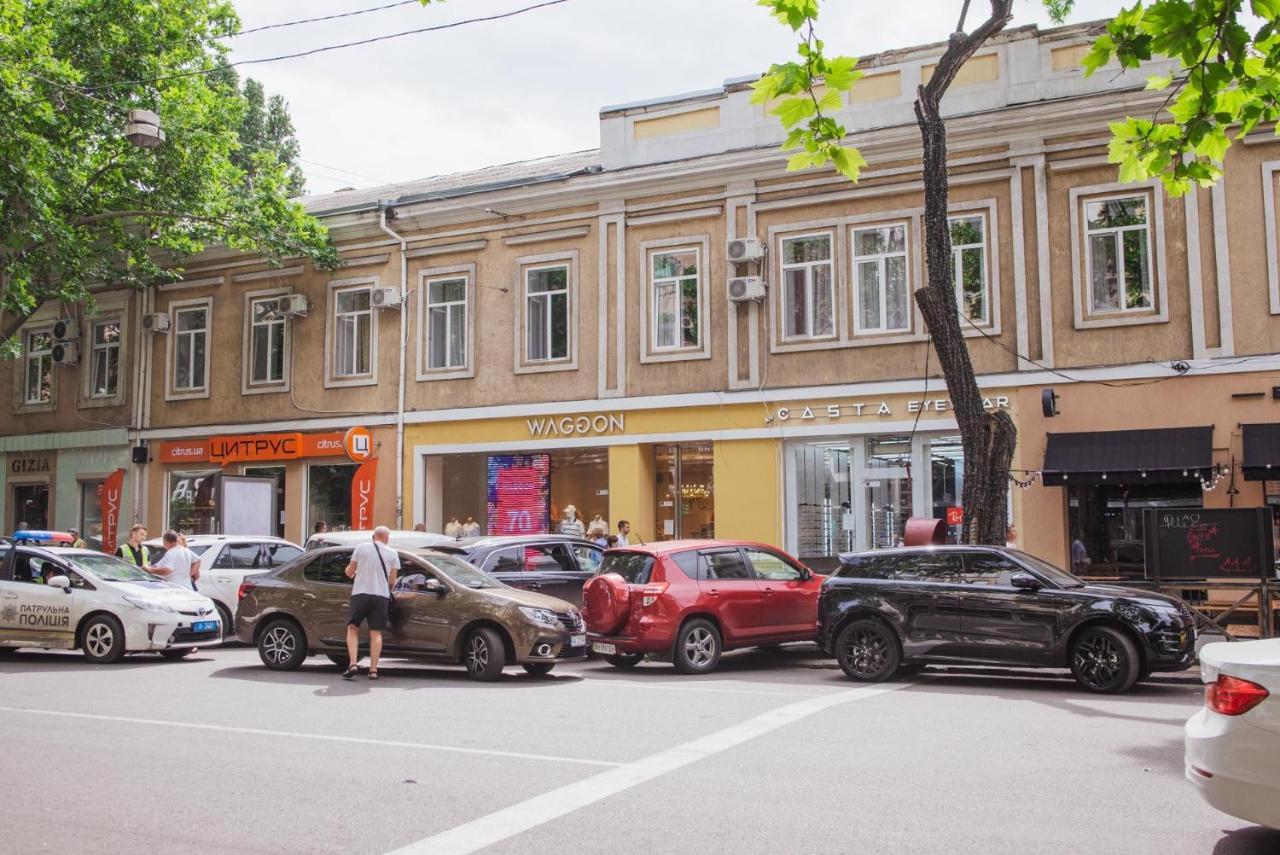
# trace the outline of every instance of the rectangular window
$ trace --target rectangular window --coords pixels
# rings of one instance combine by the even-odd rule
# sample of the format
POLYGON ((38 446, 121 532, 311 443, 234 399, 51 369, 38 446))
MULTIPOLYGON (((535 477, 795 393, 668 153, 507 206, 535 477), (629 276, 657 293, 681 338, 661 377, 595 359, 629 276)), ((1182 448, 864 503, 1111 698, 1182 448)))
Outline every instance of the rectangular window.
MULTIPOLYGON (((79 530, 82 536, 92 548, 94 539, 101 543, 102 527, 101 502, 101 493, 104 481, 86 481, 79 484, 80 495, 79 500, 79 530)), ((115 545, 101 544, 108 548, 115 545)))
POLYGON ((526 362, 563 360, 569 357, 569 297, 568 284, 569 268, 565 264, 548 267, 531 268, 526 271, 525 285, 526 329, 526 362))
POLYGON ((25 344, 24 403, 30 405, 46 404, 52 402, 53 366, 52 355, 53 339, 52 332, 48 330, 27 332, 25 344))
POLYGON ((371 289, 367 286, 358 286, 337 291, 334 296, 335 332, 334 376, 340 378, 350 378, 372 375, 372 322, 371 289))
POLYGON ((786 338, 810 338, 834 336, 835 298, 832 255, 832 236, 828 233, 787 238, 782 241, 782 271, 783 289, 782 304, 784 333, 786 338))
POLYGON ((699 251, 696 247, 653 253, 651 267, 653 349, 664 350, 700 347, 699 295, 699 251))
POLYGON ((169 471, 168 476, 168 508, 167 519, 169 528, 187 534, 217 534, 220 472, 216 470, 198 471, 169 471))
POLYGON ((429 370, 462 368, 466 367, 467 333, 467 291, 468 281, 464 276, 444 279, 428 280, 426 284, 427 302, 426 310, 427 314, 427 366, 429 370))
POLYGON ((118 320, 97 322, 92 325, 91 382, 91 398, 113 398, 119 393, 120 352, 120 336, 121 326, 118 320))
POLYGON ((249 386, 281 384, 285 381, 285 364, 287 320, 279 309, 284 298, 272 297, 252 300, 250 304, 249 357, 249 386))
POLYGON ((949 219, 952 248, 952 259, 956 298, 961 317, 979 326, 990 324, 989 300, 986 267, 985 219, 979 215, 953 217, 949 219))
POLYGON ((877 333, 907 331, 910 327, 906 224, 896 224, 888 226, 855 229, 853 233, 854 274, 856 305, 857 333, 877 333))
POLYGON ((355 463, 354 464, 310 465, 307 471, 308 526, 314 528, 316 523, 325 522, 332 531, 349 530, 351 523, 351 495, 352 481, 358 467, 355 463))
POLYGON ((207 388, 207 357, 209 308, 203 305, 177 309, 175 313, 174 352, 175 356, 174 379, 174 391, 179 392, 201 391, 207 388))
POLYGON ((1150 265, 1151 252, 1147 196, 1141 195, 1085 202, 1087 279, 1089 286, 1089 306, 1092 313, 1107 313, 1148 310, 1154 306, 1150 265))

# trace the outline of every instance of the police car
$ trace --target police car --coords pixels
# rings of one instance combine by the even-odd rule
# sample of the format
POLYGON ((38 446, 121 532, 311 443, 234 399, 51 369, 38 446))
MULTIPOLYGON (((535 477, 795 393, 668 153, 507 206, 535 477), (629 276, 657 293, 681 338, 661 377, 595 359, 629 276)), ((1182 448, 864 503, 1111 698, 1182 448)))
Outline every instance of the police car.
POLYGON ((163 580, 116 557, 90 550, 50 545, 60 541, 46 532, 16 532, 7 543, 0 543, 0 656, 13 654, 18 648, 81 649, 90 662, 114 663, 130 652, 157 652, 169 658, 182 658, 195 648, 219 645, 222 635, 221 621, 213 602, 203 595, 163 580))

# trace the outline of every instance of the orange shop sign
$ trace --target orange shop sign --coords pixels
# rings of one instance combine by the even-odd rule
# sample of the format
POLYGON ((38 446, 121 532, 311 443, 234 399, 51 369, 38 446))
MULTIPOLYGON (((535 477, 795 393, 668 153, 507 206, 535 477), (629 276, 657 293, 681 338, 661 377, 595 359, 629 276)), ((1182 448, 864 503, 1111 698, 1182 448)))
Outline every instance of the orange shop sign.
POLYGON ((165 463, 211 462, 221 464, 231 463, 287 460, 314 457, 339 456, 346 454, 343 433, 305 434, 296 433, 283 433, 221 436, 203 439, 166 441, 160 444, 159 461, 165 463))

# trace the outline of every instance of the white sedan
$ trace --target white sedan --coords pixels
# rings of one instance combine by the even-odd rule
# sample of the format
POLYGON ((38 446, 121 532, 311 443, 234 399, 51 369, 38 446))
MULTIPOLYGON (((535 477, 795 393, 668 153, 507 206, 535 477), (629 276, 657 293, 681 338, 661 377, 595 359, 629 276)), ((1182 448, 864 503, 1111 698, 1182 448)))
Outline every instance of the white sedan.
POLYGON ((0 655, 10 655, 20 648, 81 649, 90 662, 113 663, 132 652, 158 652, 171 659, 186 656, 195 648, 220 644, 223 628, 213 601, 194 591, 165 581, 115 557, 92 550, 0 544, 0 655))
POLYGON ((1201 673, 1206 686, 1204 709, 1194 715, 1185 725, 1185 754, 1186 776, 1210 805, 1227 814, 1274 829, 1280 829, 1280 639, 1208 644, 1200 651, 1201 673))

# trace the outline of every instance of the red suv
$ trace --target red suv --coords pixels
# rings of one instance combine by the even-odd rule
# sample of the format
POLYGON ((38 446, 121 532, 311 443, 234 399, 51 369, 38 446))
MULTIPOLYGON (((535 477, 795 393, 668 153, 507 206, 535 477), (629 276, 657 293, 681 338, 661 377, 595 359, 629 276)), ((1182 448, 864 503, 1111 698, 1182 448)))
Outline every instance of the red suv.
POLYGON ((617 668, 632 668, 647 655, 670 659, 683 674, 712 672, 724 650, 815 639, 818 597, 823 578, 788 555, 767 545, 749 542, 700 540, 664 542, 607 551, 597 574, 583 586, 583 612, 592 649, 617 668))

